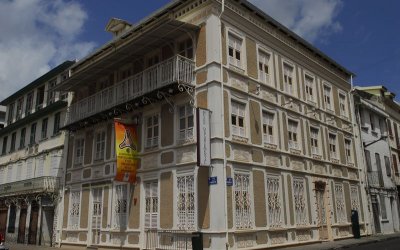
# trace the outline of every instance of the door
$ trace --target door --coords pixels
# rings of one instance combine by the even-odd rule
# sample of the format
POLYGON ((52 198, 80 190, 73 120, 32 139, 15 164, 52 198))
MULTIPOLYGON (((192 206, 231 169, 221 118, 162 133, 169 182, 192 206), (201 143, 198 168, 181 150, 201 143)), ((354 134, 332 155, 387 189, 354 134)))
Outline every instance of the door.
POLYGON ((157 228, 158 226, 158 184, 157 180, 152 182, 146 182, 145 185, 145 222, 146 246, 147 249, 154 249, 158 244, 157 228))
POLYGON ((95 188, 93 189, 92 190, 92 244, 96 245, 99 244, 100 240, 101 223, 102 215, 102 188, 95 188))
POLYGON ((20 216, 18 230, 18 237, 17 242, 20 243, 24 243, 25 239, 25 231, 26 225, 27 209, 26 207, 22 207, 20 211, 20 216))
POLYGON ((380 221, 379 214, 379 204, 378 204, 376 195, 372 195, 371 198, 372 209, 373 213, 374 225, 375 229, 375 233, 381 233, 380 221))
POLYGON ((35 201, 33 201, 31 207, 31 214, 29 228, 28 240, 28 244, 32 244, 34 245, 36 244, 37 230, 38 224, 39 206, 35 201))
POLYGON ((316 196, 317 210, 317 214, 318 224, 319 230, 320 240, 327 240, 329 236, 328 234, 328 230, 326 214, 325 195, 325 183, 323 182, 316 182, 315 185, 316 196))
POLYGON ((6 234, 7 217, 8 210, 7 207, 1 207, 1 204, 0 206, 0 234, 4 236, 5 238, 6 234))

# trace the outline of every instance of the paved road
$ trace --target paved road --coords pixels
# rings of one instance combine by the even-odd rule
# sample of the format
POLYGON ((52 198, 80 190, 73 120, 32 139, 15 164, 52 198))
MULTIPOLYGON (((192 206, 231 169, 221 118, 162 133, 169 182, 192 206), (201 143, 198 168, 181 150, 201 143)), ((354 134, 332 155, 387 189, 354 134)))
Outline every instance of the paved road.
POLYGON ((376 242, 372 242, 364 245, 354 246, 345 249, 354 250, 399 250, 400 248, 400 236, 399 238, 386 240, 384 241, 376 242))

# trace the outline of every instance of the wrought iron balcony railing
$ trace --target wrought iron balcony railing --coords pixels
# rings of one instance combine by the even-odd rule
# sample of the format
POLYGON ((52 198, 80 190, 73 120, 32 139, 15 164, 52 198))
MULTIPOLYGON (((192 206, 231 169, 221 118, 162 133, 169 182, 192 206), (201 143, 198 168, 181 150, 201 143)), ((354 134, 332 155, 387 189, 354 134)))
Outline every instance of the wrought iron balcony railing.
POLYGON ((42 176, 44 177, 39 177, 25 180, 8 183, 2 184, 0 186, 0 197, 15 195, 24 194, 29 194, 47 192, 49 193, 57 191, 59 188, 59 182, 60 182, 58 177, 48 176, 42 176))
POLYGON ((169 85, 173 83, 186 84, 192 84, 194 77, 194 61, 178 55, 160 63, 148 68, 141 72, 128 78, 123 80, 115 85, 102 90, 93 95, 83 99, 73 104, 69 108, 69 110, 65 125, 66 126, 94 115, 113 108, 124 103, 132 101, 138 98, 169 85))

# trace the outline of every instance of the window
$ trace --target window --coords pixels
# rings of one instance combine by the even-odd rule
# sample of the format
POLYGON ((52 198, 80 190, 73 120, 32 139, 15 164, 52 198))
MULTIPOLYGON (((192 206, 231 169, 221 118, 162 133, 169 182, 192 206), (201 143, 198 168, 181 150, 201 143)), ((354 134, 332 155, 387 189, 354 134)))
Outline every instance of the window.
POLYGON ((74 191, 70 193, 69 215, 68 226, 69 229, 78 229, 79 227, 80 204, 81 200, 80 198, 81 192, 79 191, 74 191))
POLYGON ((155 181, 153 182, 149 182, 145 183, 145 228, 155 228, 155 230, 158 226, 158 183, 159 182, 155 181))
POLYGON ((3 139, 2 151, 2 155, 6 154, 7 152, 7 142, 8 138, 6 135, 3 139))
POLYGON ((54 119, 53 131, 53 135, 56 135, 59 131, 60 125, 61 113, 59 112, 55 114, 54 119))
POLYGON ((192 59, 193 59, 193 44, 192 39, 189 38, 185 40, 178 43, 178 54, 187 58, 192 59))
POLYGON ((305 225, 309 224, 307 222, 307 207, 306 202, 305 183, 305 179, 303 178, 294 178, 293 181, 293 195, 294 199, 293 199, 295 211, 295 222, 297 226, 305 225))
POLYGON ((394 139, 393 138, 392 123, 391 120, 387 120, 387 131, 388 129, 390 139, 394 139))
POLYGON ((47 137, 47 130, 48 122, 48 118, 46 118, 42 120, 41 136, 41 139, 46 139, 47 137))
POLYGON ((382 173, 381 161, 379 153, 375 153, 375 159, 378 175, 379 181, 379 185, 382 187, 384 183, 382 173))
POLYGON ((194 175, 187 175, 185 176, 178 176, 177 179, 177 224, 178 222, 177 228, 185 230, 193 230, 195 227, 195 194, 195 190, 194 175))
POLYGON ((159 133, 159 122, 158 115, 155 115, 147 117, 146 122, 146 147, 154 147, 158 145, 159 133))
POLYGON ((396 174, 398 177, 399 173, 398 168, 398 163, 397 158, 395 154, 393 154, 392 157, 393 163, 393 167, 395 172, 395 176, 396 174))
POLYGON ((339 94, 339 101, 340 115, 343 116, 347 117, 347 106, 346 104, 347 100, 346 95, 342 94, 339 94))
POLYGON ((21 149, 25 147, 25 140, 26 132, 26 128, 22 128, 20 132, 20 136, 19 149, 21 149))
POLYGON ((264 143, 274 144, 274 114, 272 113, 267 112, 263 112, 263 135, 264 143))
POLYGON ((375 132, 375 122, 374 115, 371 113, 369 113, 370 122, 371 132, 375 132))
POLYGON ((232 113, 231 117, 232 131, 233 135, 244 137, 246 136, 245 127, 244 120, 245 122, 245 104, 237 103, 239 102, 232 101, 231 106, 232 104, 232 113))
POLYGON ((19 98, 17 102, 16 118, 16 120, 19 120, 22 116, 22 110, 24 98, 22 97, 23 98, 19 98))
POLYGON ((352 152, 351 154, 352 150, 351 149, 352 145, 352 141, 349 139, 345 139, 345 151, 346 161, 347 163, 351 163, 353 162, 352 157, 352 152))
POLYGON ((386 208, 385 197, 382 195, 378 196, 380 197, 381 213, 381 218, 382 220, 386 220, 387 218, 387 213, 386 208))
POLYGON ((293 120, 288 120, 288 138, 289 148, 295 149, 299 149, 298 136, 298 122, 293 120))
POLYGON ((16 205, 12 204, 10 205, 9 218, 7 232, 8 233, 15 233, 16 214, 16 205))
POLYGON ((315 102, 314 97, 314 78, 308 75, 305 75, 305 85, 306 97, 307 101, 315 102))
POLYGON ((388 156, 384 156, 385 164, 386 172, 387 176, 389 176, 390 178, 391 174, 390 160, 388 156))
POLYGON ((43 86, 37 89, 36 106, 36 110, 38 110, 42 108, 43 108, 44 97, 45 87, 43 86))
POLYGON ((283 225, 282 216, 281 191, 280 193, 281 185, 281 178, 278 176, 272 176, 268 175, 266 179, 267 191, 267 195, 266 199, 267 201, 268 219, 268 223, 271 228, 279 228, 283 225))
POLYGON ((33 92, 32 92, 28 94, 27 93, 27 98, 25 112, 25 116, 29 115, 32 111, 33 103, 33 92))
POLYGON ((241 39, 231 34, 229 34, 229 44, 228 48, 229 62, 230 64, 240 68, 242 67, 241 57, 241 53, 242 41, 241 39))
POLYGON ((337 218, 337 223, 345 223, 347 222, 347 218, 345 204, 344 194, 343 189, 343 185, 340 183, 335 183, 334 187, 335 199, 336 210, 337 218))
POLYGON ((235 224, 237 229, 247 229, 253 227, 252 218, 252 201, 250 193, 250 175, 243 173, 234 173, 234 191, 235 213, 235 224))
POLYGON ((97 132, 95 135, 95 160, 100 160, 104 159, 105 145, 105 139, 106 135, 105 131, 100 131, 102 132, 97 132))
POLYGON ((56 92, 51 90, 56 86, 57 81, 58 80, 55 79, 51 80, 48 84, 48 90, 47 103, 48 105, 54 103, 56 98, 56 92))
POLYGON ((78 165, 83 163, 84 151, 84 138, 79 138, 75 140, 75 157, 74 164, 78 165))
POLYGON ((127 184, 120 184, 115 186, 114 207, 114 219, 113 228, 116 229, 123 229, 127 227, 127 218, 128 206, 127 199, 128 195, 127 184))
POLYGON ((193 129, 194 125, 194 121, 193 108, 188 104, 184 105, 179 107, 179 140, 188 140, 193 139, 194 135, 193 129))
POLYGON ((33 123, 31 126, 30 135, 30 139, 29 144, 32 145, 36 143, 36 123, 33 123))
POLYGON ((14 115, 14 106, 15 104, 13 103, 11 104, 10 104, 8 112, 7 124, 9 124, 13 121, 14 115))
POLYGON ((288 94, 294 95, 295 94, 294 91, 293 81, 294 77, 293 78, 294 71, 294 67, 288 64, 284 63, 283 66, 283 74, 285 90, 288 94))
POLYGON ((332 101, 331 94, 331 88, 329 86, 325 85, 324 86, 324 98, 325 106, 327 110, 332 110, 332 104, 331 99, 332 101))
POLYGON ((372 172, 372 163, 370 153, 368 150, 363 151, 365 152, 365 156, 366 160, 367 170, 368 172, 372 172))
POLYGON ((337 159, 337 136, 335 134, 329 133, 329 145, 330 157, 334 159, 337 159))
POLYGON ((311 127, 310 130, 310 135, 311 153, 317 155, 319 155, 319 142, 318 144, 319 138, 319 129, 314 127, 311 127))
POLYGON ((11 152, 15 151, 16 139, 16 132, 14 132, 13 134, 12 132, 11 141, 10 148, 10 152, 11 152))
POLYGON ((360 207, 359 196, 358 187, 355 185, 351 185, 350 188, 350 193, 351 209, 359 212, 359 216, 361 222, 362 220, 360 211, 360 207))
POLYGON ((380 118, 379 120, 380 132, 382 136, 386 136, 387 135, 387 131, 386 126, 387 125, 384 119, 380 118))
POLYGON ((259 77, 261 82, 268 84, 270 84, 271 81, 270 76, 270 55, 266 53, 259 51, 259 77))

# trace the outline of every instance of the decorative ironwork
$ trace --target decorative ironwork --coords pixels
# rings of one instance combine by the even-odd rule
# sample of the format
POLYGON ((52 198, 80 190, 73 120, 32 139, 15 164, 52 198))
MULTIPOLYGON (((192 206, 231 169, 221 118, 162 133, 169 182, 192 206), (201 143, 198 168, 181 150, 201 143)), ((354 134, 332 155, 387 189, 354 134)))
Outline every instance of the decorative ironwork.
POLYGON ((267 176, 267 195, 268 217, 268 222, 270 227, 273 228, 278 228, 282 226, 281 209, 282 211, 281 202, 281 197, 280 193, 281 185, 281 180, 279 176, 267 176))
MULTIPOLYGON (((359 198, 358 187, 354 185, 353 184, 350 188, 350 192, 351 208, 353 210, 357 210, 359 213, 360 209, 360 205, 359 198)), ((359 216, 361 216, 360 213, 359 216)))
POLYGON ((296 225, 307 225, 307 208, 306 203, 305 186, 305 182, 304 178, 294 178, 293 183, 294 202, 295 208, 295 213, 296 225))
POLYGON ((186 84, 178 84, 178 90, 181 92, 185 92, 190 96, 190 100, 189 102, 192 107, 194 107, 194 87, 186 84))
POLYGON ((79 191, 74 191, 70 193, 70 199, 69 216, 69 220, 68 227, 71 229, 78 229, 79 227, 80 207, 80 198, 81 192, 79 191))
POLYGON ((195 230, 195 208, 194 177, 193 175, 187 175, 185 176, 181 176, 177 177, 177 186, 178 190, 177 199, 177 211, 178 223, 177 228, 185 230, 195 230))
POLYGON ((334 189, 335 193, 336 215, 337 213, 337 223, 343 223, 347 222, 346 212, 345 207, 345 203, 343 189, 343 185, 340 183, 335 183, 334 189))
POLYGON ((145 184, 145 228, 157 228, 158 224, 158 182, 149 182, 145 184))
POLYGON ((235 212, 235 222, 236 228, 241 229, 251 228, 253 226, 252 219, 251 207, 250 184, 250 175, 242 173, 235 173, 234 178, 234 182, 235 212))
POLYGON ((166 93, 162 91, 158 91, 157 94, 157 98, 161 100, 162 99, 163 99, 167 102, 170 107, 169 106, 169 111, 170 113, 174 113, 174 105, 173 100, 172 102, 169 98, 172 96, 168 93, 166 93))
POLYGON ((116 185, 115 190, 114 211, 114 223, 113 228, 118 229, 126 228, 127 222, 127 184, 116 185))

